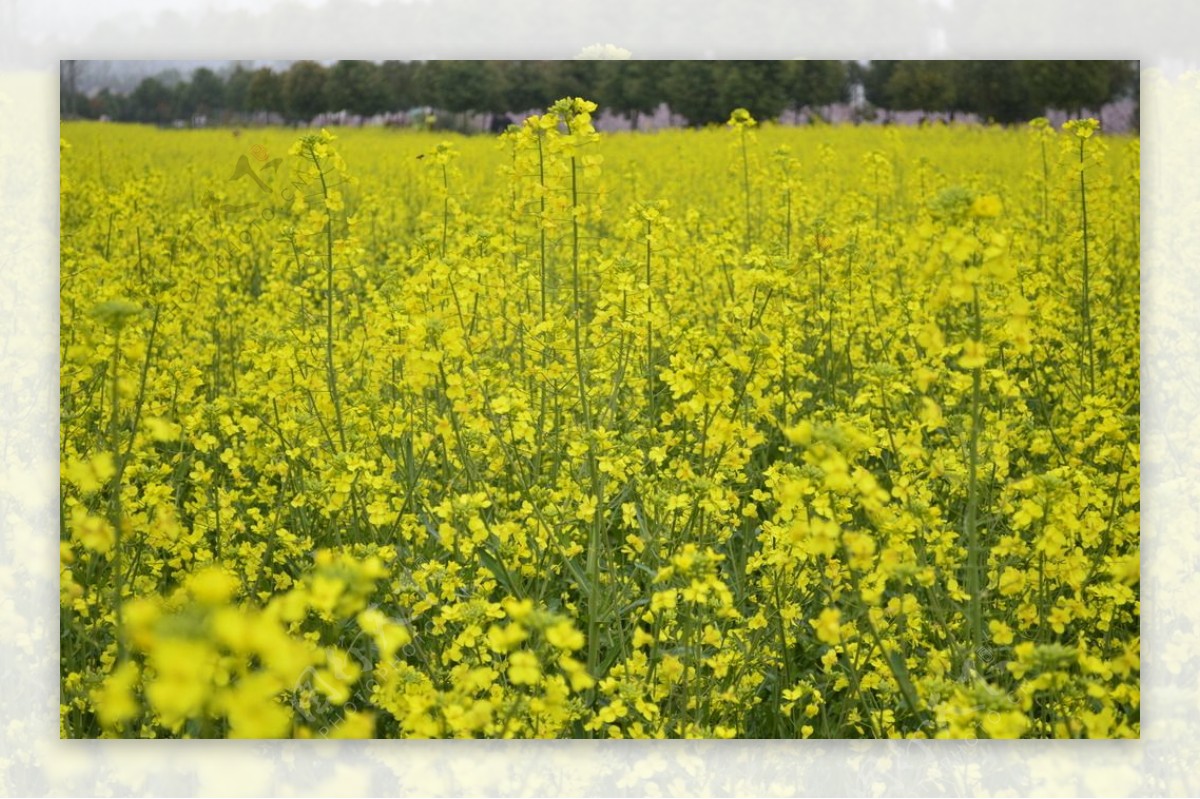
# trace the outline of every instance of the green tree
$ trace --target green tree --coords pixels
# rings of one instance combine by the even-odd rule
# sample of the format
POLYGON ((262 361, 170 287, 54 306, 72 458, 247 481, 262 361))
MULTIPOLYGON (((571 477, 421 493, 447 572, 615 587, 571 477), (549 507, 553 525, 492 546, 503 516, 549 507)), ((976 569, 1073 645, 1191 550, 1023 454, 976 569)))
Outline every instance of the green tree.
POLYGON ((855 71, 863 88, 866 101, 872 105, 881 108, 892 108, 892 100, 888 84, 897 67, 902 62, 891 60, 871 60, 866 66, 855 64, 855 71))
POLYGON ((686 60, 670 62, 663 84, 667 102, 672 112, 683 116, 690 125, 697 127, 726 120, 731 109, 726 108, 714 89, 718 82, 723 62, 686 60))
POLYGON ((482 62, 485 73, 483 78, 485 86, 482 105, 477 109, 485 112, 490 116, 487 127, 491 124, 491 118, 510 110, 506 90, 507 76, 502 66, 503 62, 494 60, 482 62))
POLYGON ((951 62, 962 110, 974 112, 983 118, 1004 124, 1023 122, 1044 112, 1044 108, 1030 90, 1023 62, 996 60, 951 62))
POLYGON ((131 119, 131 115, 127 112, 128 100, 124 95, 113 93, 109 88, 104 88, 89 100, 91 118, 106 116, 110 119, 127 121, 131 119))
POLYGON ((608 108, 629 118, 633 129, 638 129, 639 117, 643 114, 653 113, 664 100, 662 84, 668 65, 663 61, 611 60, 599 62, 600 92, 608 108))
POLYGON ((746 108, 757 121, 776 119, 789 104, 784 86, 785 78, 784 62, 777 60, 755 60, 751 61, 727 61, 719 62, 716 87, 720 107, 717 122, 724 122, 735 108, 746 108))
POLYGON ((796 110, 807 108, 814 109, 831 105, 848 99, 850 84, 850 75, 846 62, 827 60, 800 60, 783 62, 783 89, 788 106, 796 110))
POLYGON ((235 113, 241 113, 251 110, 248 105, 249 89, 254 73, 238 63, 229 74, 224 83, 225 90, 224 107, 235 113))
POLYGON ((1129 61, 1042 60, 1025 62, 1022 66, 1029 89, 1039 107, 1066 110, 1072 117, 1079 117, 1085 108, 1097 113, 1103 105, 1116 99, 1128 90, 1129 61))
POLYGON ((1140 61, 1112 61, 1112 76, 1116 100, 1128 98, 1133 100, 1134 105, 1132 123, 1135 130, 1140 129, 1140 61))
POLYGON ((253 112, 263 111, 280 113, 284 113, 283 90, 283 78, 268 68, 261 68, 253 73, 248 85, 246 100, 246 110, 253 112))
POLYGON ((548 82, 547 62, 541 61, 517 60, 497 62, 497 70, 500 86, 500 93, 503 98, 504 111, 522 113, 538 109, 543 109, 554 102, 548 82))
POLYGON ((378 71, 383 92, 385 109, 392 111, 403 111, 409 109, 418 103, 414 82, 417 68, 415 63, 395 60, 389 60, 383 62, 378 71))
POLYGON ((194 113, 191 95, 191 85, 185 81, 174 84, 170 89, 171 99, 170 103, 171 109, 170 116, 172 120, 190 120, 194 113))
POLYGON ((435 84, 441 61, 417 61, 412 64, 411 86, 413 93, 414 104, 421 106, 436 106, 436 91, 435 84))
POLYGON ((1110 66, 1110 76, 1113 95, 1111 99, 1116 100, 1127 98, 1140 100, 1140 62, 1128 60, 1118 60, 1108 62, 1110 66))
POLYGON ((225 103, 225 84, 217 74, 208 68, 200 67, 193 72, 189 89, 189 111, 196 114, 211 115, 223 108, 225 103))
POLYGON ((136 121, 163 124, 170 120, 172 107, 172 91, 155 77, 147 77, 141 81, 130 95, 129 100, 129 116, 136 121))
POLYGON ((430 94, 428 104, 459 115, 460 128, 465 126, 465 115, 471 112, 487 112, 496 107, 500 87, 498 73, 490 61, 434 61, 424 63, 421 76, 423 88, 430 94))
POLYGON ((296 61, 283 76, 282 95, 283 105, 286 115, 291 119, 307 122, 319 114, 329 109, 325 96, 325 68, 315 61, 296 61))
POLYGON ((545 77, 544 82, 550 97, 544 103, 548 105, 563 97, 584 97, 603 107, 610 107, 607 99, 603 97, 600 77, 601 73, 601 61, 575 59, 562 61, 545 61, 541 62, 545 77))
POLYGON ((914 110, 930 112, 955 111, 958 104, 958 88, 955 81, 952 62, 915 60, 897 62, 888 79, 884 91, 893 110, 914 110))
POLYGON ((379 67, 371 61, 359 60, 344 60, 338 62, 327 71, 325 82, 326 107, 330 110, 345 110, 351 113, 366 116, 370 116, 384 111, 387 106, 387 90, 379 67))

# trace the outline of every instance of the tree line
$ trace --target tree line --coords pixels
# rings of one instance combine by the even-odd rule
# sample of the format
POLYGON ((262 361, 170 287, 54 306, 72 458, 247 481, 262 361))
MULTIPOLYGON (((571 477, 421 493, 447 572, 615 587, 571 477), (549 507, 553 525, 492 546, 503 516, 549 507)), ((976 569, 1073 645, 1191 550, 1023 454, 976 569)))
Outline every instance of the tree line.
POLYGON ((878 60, 861 71, 860 78, 867 101, 877 107, 893 110, 915 110, 933 113, 971 113, 1005 124, 1026 121, 1052 108, 1064 111, 1077 118, 1086 110, 1096 113, 1106 104, 1121 99, 1139 97, 1139 67, 1136 61, 1035 60, 1023 61, 982 60, 976 61, 896 61, 878 60))
POLYGON ((776 119, 788 109, 818 115, 833 104, 849 101, 860 86, 868 114, 875 109, 974 114, 1003 123, 1023 121, 1054 107, 1076 114, 1137 93, 1137 62, 1127 61, 840 61, 833 60, 769 61, 589 61, 348 61, 327 64, 298 60, 285 69, 251 68, 239 63, 219 71, 198 67, 187 80, 175 75, 147 76, 127 95, 106 89, 88 97, 75 89, 76 63, 65 61, 60 96, 63 116, 162 124, 204 117, 208 124, 237 123, 259 113, 275 114, 288 122, 306 123, 322 113, 344 112, 365 117, 426 107, 462 117, 467 114, 504 115, 540 109, 559 96, 585 96, 612 112, 629 118, 633 126, 664 103, 692 126, 723 122, 734 107, 746 107, 758 120, 776 119))

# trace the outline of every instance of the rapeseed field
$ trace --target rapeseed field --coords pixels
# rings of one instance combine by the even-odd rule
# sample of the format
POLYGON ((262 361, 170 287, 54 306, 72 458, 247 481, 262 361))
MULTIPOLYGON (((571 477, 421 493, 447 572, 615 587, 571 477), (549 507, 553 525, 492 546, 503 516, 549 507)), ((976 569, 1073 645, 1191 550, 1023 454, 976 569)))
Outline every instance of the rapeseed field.
POLYGON ((61 125, 61 736, 74 737, 1110 738, 1139 736, 1139 143, 1081 120, 1065 126, 773 127, 734 109, 724 129, 597 134, 589 101, 569 97, 497 138, 386 130, 167 130, 99 123, 61 125))

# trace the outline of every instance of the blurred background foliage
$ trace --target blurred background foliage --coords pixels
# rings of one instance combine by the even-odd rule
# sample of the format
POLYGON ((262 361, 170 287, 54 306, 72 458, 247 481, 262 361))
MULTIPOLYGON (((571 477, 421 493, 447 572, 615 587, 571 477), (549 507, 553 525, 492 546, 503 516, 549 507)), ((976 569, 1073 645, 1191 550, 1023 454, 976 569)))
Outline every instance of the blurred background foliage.
POLYGON ((967 114, 1004 124, 1024 121, 1055 108, 1075 117, 1119 100, 1139 97, 1137 61, 876 60, 872 61, 802 60, 645 61, 633 60, 299 61, 271 66, 236 61, 214 68, 200 66, 185 75, 179 68, 168 68, 127 88, 129 81, 85 80, 89 73, 106 72, 102 62, 63 61, 60 68, 61 116, 159 124, 249 124, 256 120, 307 124, 320 114, 341 113, 366 118, 417 111, 443 112, 443 124, 465 130, 493 129, 504 116, 539 109, 555 98, 583 95, 637 128, 642 119, 665 106, 677 123, 698 126, 724 122, 731 108, 746 107, 757 120, 775 119, 787 112, 805 112, 809 119, 827 117, 830 107, 848 102, 855 110, 854 120, 871 120, 895 110, 955 115, 967 114))

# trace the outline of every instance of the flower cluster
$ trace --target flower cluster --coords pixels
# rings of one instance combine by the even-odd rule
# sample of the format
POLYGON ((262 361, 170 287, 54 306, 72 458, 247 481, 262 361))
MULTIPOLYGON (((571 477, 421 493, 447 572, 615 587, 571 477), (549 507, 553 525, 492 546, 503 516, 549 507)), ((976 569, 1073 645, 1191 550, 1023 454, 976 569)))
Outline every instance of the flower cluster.
POLYGON ((447 139, 430 131, 258 132, 253 148, 213 130, 179 138, 142 127, 65 123, 62 134, 61 473, 60 589, 63 734, 81 737, 1134 737, 1140 733, 1138 142, 1102 134, 1093 121, 1003 129, 776 128, 735 109, 727 127, 632 136, 597 134, 594 102, 571 96, 496 139, 447 139), (104 140, 105 164, 86 158, 104 140))

